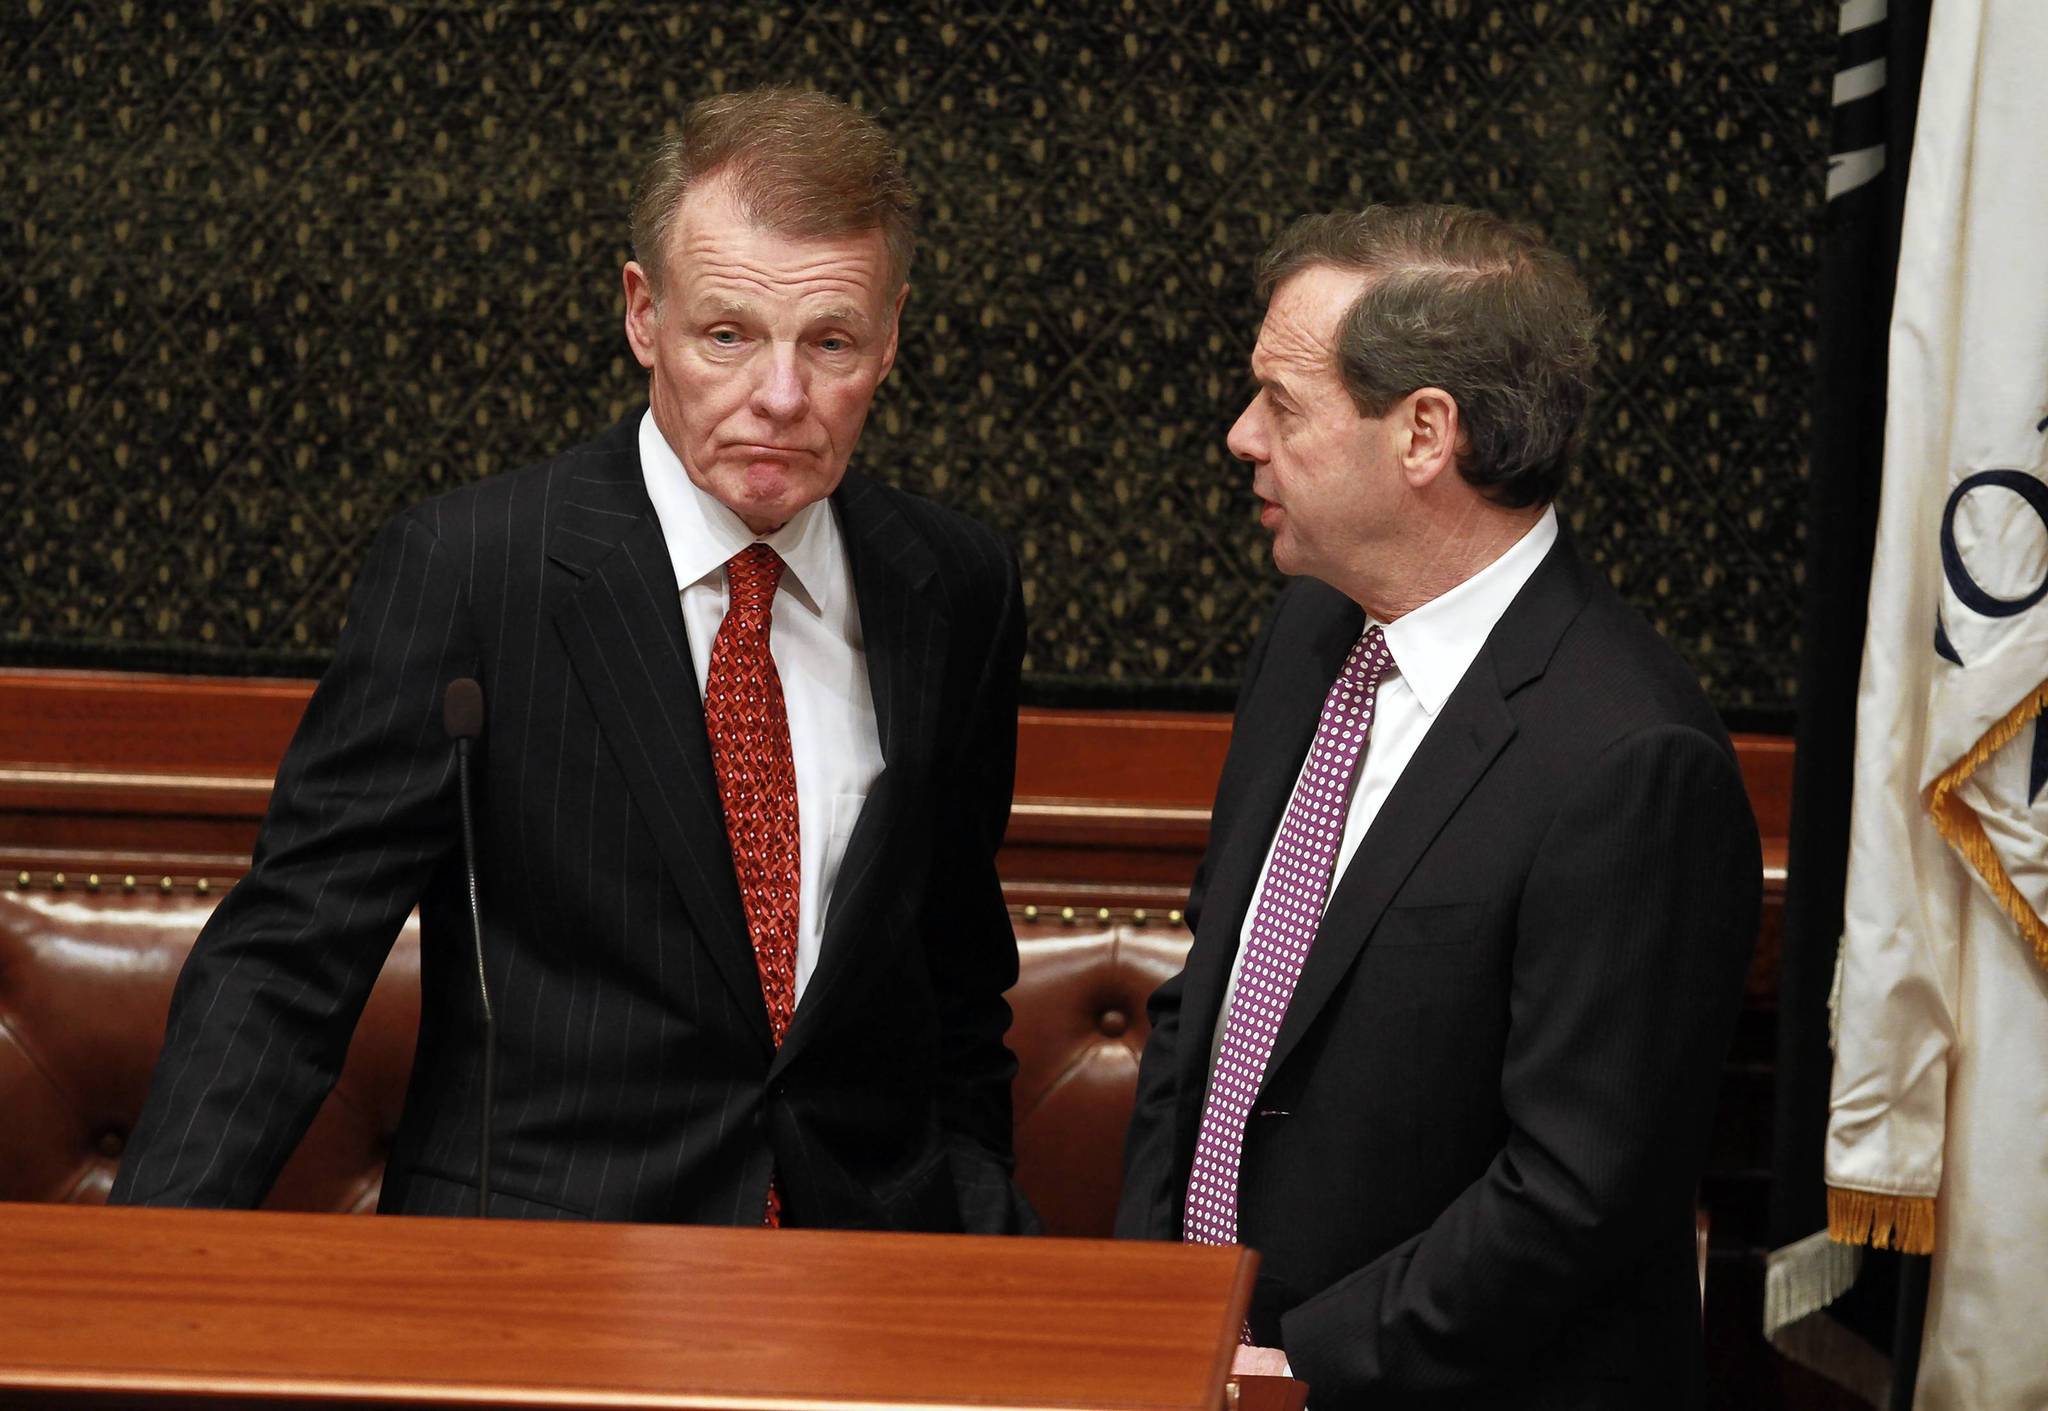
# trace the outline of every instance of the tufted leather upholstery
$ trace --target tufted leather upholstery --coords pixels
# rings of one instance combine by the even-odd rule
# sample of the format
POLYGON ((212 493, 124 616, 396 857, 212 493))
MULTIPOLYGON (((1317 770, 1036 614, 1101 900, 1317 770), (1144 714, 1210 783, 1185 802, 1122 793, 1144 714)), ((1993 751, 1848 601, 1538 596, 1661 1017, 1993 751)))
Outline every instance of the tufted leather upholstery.
POLYGON ((1008 1039, 1021 1064, 1013 1089, 1018 1181, 1038 1210, 1049 1234, 1106 1238, 1111 1233, 1120 1183, 1123 1138, 1135 1099, 1138 1058, 1149 1030, 1144 1005, 1153 988, 1179 970, 1192 939, 1182 926, 1088 923, 1087 928, 1019 921, 1020 980, 1009 996, 1016 1017, 1008 1039))
MULTIPOLYGON (((172 989, 187 952, 219 896, 144 887, 88 890, 74 885, 60 892, 45 886, 0 894, 0 1118, 11 1134, 0 1146, 0 1200, 104 1201, 126 1137, 140 1109, 163 1034, 172 989)), ((342 1076, 266 1203, 275 1208, 349 1211, 375 1208, 383 1160, 409 1073, 418 1012, 417 925, 409 924, 366 1008, 342 1076)))
MULTIPOLYGON (((218 895, 115 884, 88 890, 74 882, 60 891, 45 881, 0 893, 0 1128, 0 1200, 103 1202, 148 1084, 178 969, 218 895)), ((1020 1181, 1055 1235, 1108 1235, 1114 1213, 1123 1133, 1133 1100, 1137 1058, 1147 1032, 1142 1006, 1151 989, 1178 969, 1189 942, 1183 927, 1026 919, 1018 920, 1022 975, 1010 998, 1017 1014, 1010 1038, 1022 1065, 1014 1087, 1020 1181)), ((278 1209, 372 1210, 410 1067, 418 1012, 417 927, 408 924, 364 1013, 340 1080, 267 1202, 278 1209)))

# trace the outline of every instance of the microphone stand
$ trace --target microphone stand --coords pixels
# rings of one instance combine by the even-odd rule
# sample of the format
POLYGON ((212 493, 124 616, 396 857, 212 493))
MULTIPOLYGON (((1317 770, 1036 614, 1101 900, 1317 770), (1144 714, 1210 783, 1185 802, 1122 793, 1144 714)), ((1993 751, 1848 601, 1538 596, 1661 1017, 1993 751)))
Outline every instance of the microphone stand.
POLYGON ((484 1061, 478 1161, 478 1217, 487 1215, 490 1186, 490 1156, 492 1144, 492 1111, 495 1080, 495 1019, 489 991, 483 947, 472 804, 470 761, 472 741, 466 737, 457 742, 461 824, 468 885, 468 898, 484 1038, 484 1061))
POLYGON ((482 933, 472 790, 472 754, 475 737, 482 732, 482 689, 474 679, 462 678, 450 683, 444 699, 444 724, 456 743, 460 823, 466 874, 469 910, 482 1021, 483 1047, 483 1075, 479 1119, 477 1214, 480 1219, 488 1214, 495 1077, 495 1017, 489 990, 482 933))

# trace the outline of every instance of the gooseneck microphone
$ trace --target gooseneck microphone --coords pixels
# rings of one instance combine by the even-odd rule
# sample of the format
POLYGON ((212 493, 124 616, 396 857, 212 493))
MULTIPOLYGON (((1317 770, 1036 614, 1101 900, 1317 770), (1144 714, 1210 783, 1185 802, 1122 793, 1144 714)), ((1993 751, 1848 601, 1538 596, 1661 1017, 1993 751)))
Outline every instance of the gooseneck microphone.
POLYGON ((459 678, 449 683, 444 696, 444 729, 456 744, 461 829, 468 886, 468 897, 482 1019, 484 1056, 479 1125, 477 1216, 487 1215, 489 1197, 492 1114, 495 1074, 495 1024, 486 971, 482 936, 472 799, 471 760, 474 743, 483 729, 483 699, 480 684, 473 678, 459 678))

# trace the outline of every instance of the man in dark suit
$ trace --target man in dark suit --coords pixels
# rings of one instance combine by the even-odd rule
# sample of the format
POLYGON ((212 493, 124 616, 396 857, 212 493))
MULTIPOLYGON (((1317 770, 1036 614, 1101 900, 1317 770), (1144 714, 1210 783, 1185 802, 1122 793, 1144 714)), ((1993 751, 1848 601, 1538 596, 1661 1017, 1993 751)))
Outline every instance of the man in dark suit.
POLYGON ((913 237, 913 195, 885 136, 871 120, 822 95, 765 90, 697 103, 649 161, 633 214, 636 259, 624 269, 627 338, 650 377, 650 407, 584 446, 416 507, 383 529, 359 578, 340 645, 286 756, 250 874, 219 906, 179 980, 162 1061, 113 1194, 118 1201, 246 1206, 262 1198, 337 1075, 356 1018, 397 930, 416 903, 422 916, 422 1015, 415 1066, 381 1194, 385 1211, 454 1214, 476 1209, 484 1039, 444 695, 458 677, 480 681, 486 718, 477 754, 482 963, 496 1017, 489 1212, 496 1215, 999 1232, 1033 1225, 1012 1180, 1008 1007, 1017 954, 993 864, 1012 792, 1022 607, 1015 561, 994 536, 958 515, 846 471, 873 394, 893 363, 913 237))
POLYGON ((1578 276, 1530 233, 1468 209, 1418 206, 1303 219, 1282 236, 1260 269, 1267 310, 1251 366, 1260 390, 1231 432, 1289 585, 1251 656, 1189 915, 1196 937, 1185 970, 1156 993, 1127 1151, 1120 1235, 1250 1245, 1262 1258, 1239 1368, 1304 1378, 1313 1407, 1671 1407, 1696 1401, 1702 1377, 1692 1209, 1717 1083, 1759 911, 1759 844, 1729 741, 1688 670, 1577 554, 1551 506, 1587 396, 1596 320, 1578 276))

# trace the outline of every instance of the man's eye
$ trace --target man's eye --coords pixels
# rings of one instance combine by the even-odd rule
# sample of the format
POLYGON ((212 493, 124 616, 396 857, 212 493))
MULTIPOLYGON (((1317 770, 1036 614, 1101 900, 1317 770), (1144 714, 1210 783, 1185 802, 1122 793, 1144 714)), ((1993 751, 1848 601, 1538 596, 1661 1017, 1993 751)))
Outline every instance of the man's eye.
POLYGON ((850 340, 836 336, 831 336, 820 340, 820 347, 829 352, 838 352, 847 350, 852 346, 850 340))
POLYGON ((740 335, 733 329, 719 329, 713 331, 710 336, 713 342, 722 346, 731 346, 737 344, 740 340, 740 335))

